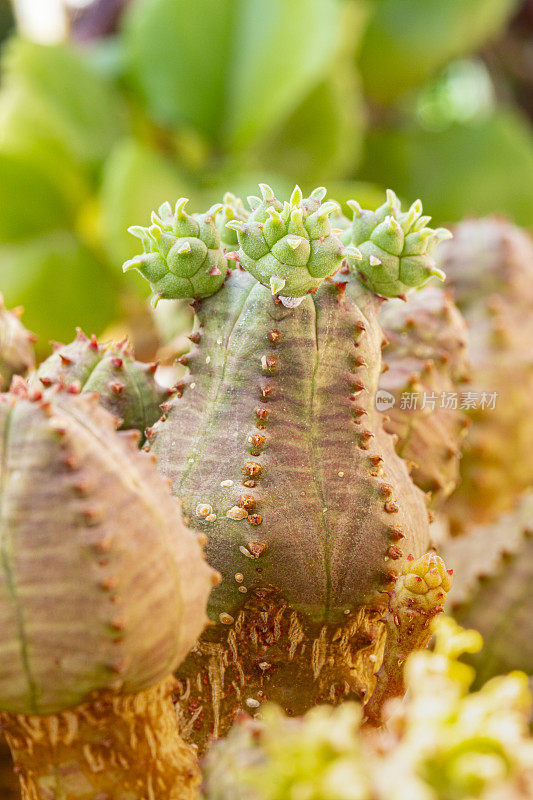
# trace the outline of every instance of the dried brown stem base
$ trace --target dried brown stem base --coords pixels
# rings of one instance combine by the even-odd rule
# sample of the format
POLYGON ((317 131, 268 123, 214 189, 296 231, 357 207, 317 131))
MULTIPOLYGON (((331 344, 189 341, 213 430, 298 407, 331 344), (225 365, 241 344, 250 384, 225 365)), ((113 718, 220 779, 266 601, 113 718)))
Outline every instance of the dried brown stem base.
POLYGON ((13 769, 13 760, 8 746, 4 736, 0 732, 0 797, 3 800, 20 800, 20 794, 19 781, 13 769))
POLYGON ((6 734, 20 782, 23 800, 193 800, 197 797, 200 780, 194 750, 180 738, 176 714, 170 698, 176 682, 171 677, 154 686, 137 694, 121 695, 108 691, 98 692, 88 701, 70 710, 51 716, 30 716, 2 712, 0 722, 6 734))
POLYGON ((372 694, 376 679, 374 674, 382 659, 384 642, 384 626, 379 620, 382 610, 362 609, 358 612, 351 612, 341 623, 314 623, 288 605, 275 590, 262 589, 250 592, 251 597, 234 621, 230 621, 224 639, 220 639, 220 626, 206 630, 198 643, 181 667, 178 674, 180 690, 178 700, 181 730, 184 737, 204 750, 209 741, 226 735, 239 708, 253 714, 267 700, 280 705, 288 714, 299 716, 319 702, 336 704, 347 698, 364 699, 372 694))

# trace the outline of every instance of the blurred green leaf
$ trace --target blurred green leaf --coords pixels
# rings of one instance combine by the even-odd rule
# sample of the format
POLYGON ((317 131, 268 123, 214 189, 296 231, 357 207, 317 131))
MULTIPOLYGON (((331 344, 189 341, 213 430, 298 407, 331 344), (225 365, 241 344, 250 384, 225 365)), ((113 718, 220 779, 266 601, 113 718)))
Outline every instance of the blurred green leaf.
POLYGON ((375 5, 375 10, 363 39, 358 63, 367 93, 379 102, 390 104, 407 91, 423 83, 454 58, 472 52, 489 40, 497 33, 518 4, 515 0, 380 0, 375 5))
POLYGON ((294 110, 278 132, 269 137, 266 144, 253 149, 258 164, 294 178, 297 183, 304 177, 310 183, 315 183, 344 175, 354 167, 360 152, 366 116, 357 78, 347 64, 334 71, 331 77, 321 82, 294 110))
POLYGON ((533 202, 533 136, 529 125, 521 116, 509 111, 499 111, 489 118, 467 124, 455 124, 443 131, 433 132, 412 124, 404 128, 375 131, 368 137, 365 163, 361 170, 362 177, 392 188, 409 201, 419 197, 423 198, 424 206, 439 222, 454 221, 468 215, 482 215, 492 213, 506 214, 522 225, 531 226, 533 202))
POLYGON ((9 242, 27 239, 53 229, 65 227, 71 224, 76 211, 49 172, 49 166, 43 158, 31 154, 0 152, 0 207, 3 211, 0 215, 0 242, 9 242))
POLYGON ((336 55, 342 7, 338 0, 282 0, 241 0, 235 27, 235 36, 231 62, 228 72, 228 103, 225 124, 225 140, 241 146, 274 127, 278 121, 286 117, 294 106, 303 98, 311 86, 319 81, 336 55))
MULTIPOLYGON (((122 141, 115 147, 105 165, 101 190, 102 237, 110 258, 114 262, 118 275, 123 262, 134 255, 139 251, 139 242, 126 231, 129 225, 148 225, 151 211, 158 208, 166 199, 173 204, 181 196, 190 196, 189 187, 179 172, 158 152, 129 138, 122 141)), ((139 276, 143 296, 146 296, 146 282, 139 276)))
POLYGON ((274 128, 320 79, 335 53, 342 5, 338 0, 268 0, 197 0, 193 3, 186 0, 138 0, 132 7, 125 24, 125 56, 128 74, 150 111, 159 122, 169 125, 193 127, 215 142, 222 138, 231 147, 239 147, 274 128))
POLYGON ((150 112, 159 123, 172 126, 191 126, 211 138, 220 127, 224 101, 226 70, 232 44, 232 26, 239 0, 137 0, 126 15, 124 35, 125 59, 128 75, 150 112))
POLYGON ((67 45, 45 46, 16 37, 7 44, 2 61, 2 89, 0 93, 0 142, 3 148, 20 151, 38 141, 62 149, 80 164, 93 163, 105 157, 116 138, 120 135, 125 123, 125 109, 122 99, 113 86, 87 64, 82 54, 67 45))
POLYGON ((0 287, 8 305, 21 304, 25 307, 24 323, 40 337, 39 348, 42 354, 49 338, 70 341, 77 324, 86 330, 99 334, 109 322, 116 318, 118 302, 117 286, 111 280, 107 269, 71 234, 65 231, 58 231, 26 242, 0 246, 0 287))

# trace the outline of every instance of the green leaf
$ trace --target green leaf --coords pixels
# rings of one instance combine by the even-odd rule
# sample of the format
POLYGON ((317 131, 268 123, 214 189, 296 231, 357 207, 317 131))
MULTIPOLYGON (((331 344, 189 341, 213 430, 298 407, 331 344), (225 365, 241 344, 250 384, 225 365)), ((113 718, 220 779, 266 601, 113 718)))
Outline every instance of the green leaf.
POLYGON ((264 166, 291 177, 297 183, 304 176, 308 183, 317 183, 341 176, 352 170, 360 154, 365 122, 365 113, 357 77, 347 64, 333 72, 332 76, 318 84, 293 111, 280 130, 268 137, 266 143, 252 149, 257 167, 264 166))
POLYGON ((240 11, 236 24, 231 63, 228 72, 228 100, 225 121, 225 139, 235 145, 241 146, 274 127, 278 121, 287 116, 296 103, 303 99, 310 87, 319 82, 336 53, 340 30, 342 4, 335 0, 271 0, 241 0, 240 11))
POLYGON ((533 203, 533 138, 530 127, 523 118, 513 112, 501 111, 486 119, 468 124, 455 124, 440 132, 427 131, 413 124, 406 128, 375 131, 368 138, 366 145, 366 159, 360 173, 363 178, 391 187, 408 200, 422 197, 425 209, 440 223, 451 222, 472 214, 478 215, 501 213, 509 216, 521 225, 530 226, 533 203))
POLYGON ((167 0, 138 0, 131 8, 125 22, 125 58, 128 79, 138 91, 154 118, 166 125, 192 127, 214 142, 222 138, 228 146, 238 148, 275 128, 320 80, 335 54, 342 4, 337 0, 269 0, 268 4, 259 0, 167 0))
POLYGON ((390 104, 407 91, 423 83, 454 58, 474 51, 495 36, 517 5, 518 0, 426 0, 381 0, 375 4, 375 12, 370 21, 363 40, 358 64, 363 78, 364 88, 371 97, 385 104, 390 104))
MULTIPOLYGON (((115 147, 105 165, 100 199, 102 215, 102 235, 110 260, 116 264, 117 274, 121 273, 122 263, 132 257, 138 252, 139 244, 126 230, 132 224, 149 225, 151 211, 167 200, 173 204, 181 196, 191 196, 190 188, 177 169, 158 152, 131 139, 125 139, 115 147)), ((146 284, 139 276, 143 296, 146 296, 146 284)))
POLYGON ((10 242, 30 238, 52 229, 65 227, 71 225, 75 212, 70 203, 71 198, 62 191, 50 168, 51 160, 47 162, 43 154, 30 154, 8 153, 0 151, 0 207, 3 211, 0 215, 0 242, 10 242))
POLYGON ((24 323, 39 336, 39 345, 41 354, 45 349, 49 339, 70 340, 77 325, 98 335, 116 316, 118 304, 118 285, 112 280, 106 267, 70 233, 64 231, 49 234, 20 244, 4 245, 0 247, 0 289, 4 294, 8 306, 22 304, 25 308, 24 323))
POLYGON ((91 164, 104 158, 125 124, 125 111, 122 99, 110 83, 92 68, 81 53, 66 45, 45 46, 16 37, 9 42, 2 60, 3 80, 0 96, 0 140, 4 149, 23 150, 36 141, 53 144, 54 148, 61 147, 73 159, 83 164, 91 164))
POLYGON ((124 44, 127 75, 155 119, 163 124, 171 126, 190 126, 209 137, 218 130, 224 101, 226 70, 231 45, 233 21, 238 0, 143 0, 134 3, 125 19, 124 44))

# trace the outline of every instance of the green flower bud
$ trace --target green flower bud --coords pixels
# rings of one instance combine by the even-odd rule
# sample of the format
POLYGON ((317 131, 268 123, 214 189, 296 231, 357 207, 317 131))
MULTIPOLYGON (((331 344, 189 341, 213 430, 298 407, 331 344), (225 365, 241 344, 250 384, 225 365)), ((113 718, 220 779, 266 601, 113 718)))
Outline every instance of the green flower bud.
MULTIPOLYGON (((238 238, 237 233, 233 228, 227 227, 227 223, 233 220, 238 220, 246 222, 248 218, 248 213, 241 199, 229 192, 223 195, 223 206, 216 216, 216 223, 222 246, 226 252, 235 250, 238 246, 238 238)), ((231 267, 233 261, 229 260, 228 267, 231 267)), ((249 202, 257 198, 250 197, 249 202)))
POLYGON ((363 210, 354 199, 348 202, 354 213, 352 224, 341 237, 344 243, 355 245, 362 255, 362 261, 356 266, 362 281, 378 294, 388 297, 400 296, 411 289, 421 287, 434 276, 443 279, 445 274, 435 266, 433 252, 438 242, 452 236, 446 228, 432 229, 426 226, 431 217, 422 216, 422 203, 418 200, 414 202, 407 212, 402 212, 400 203, 394 192, 388 189, 386 202, 375 211, 363 210))
POLYGON ((247 219, 233 218, 225 226, 237 232, 239 250, 233 255, 258 281, 271 288, 272 294, 279 294, 285 305, 296 305, 305 294, 315 292, 325 278, 336 274, 344 259, 352 261, 360 256, 356 248, 349 245, 344 246, 330 226, 329 215, 339 210, 337 202, 331 201, 322 204, 326 191, 323 187, 316 188, 308 198, 303 198, 300 188, 296 185, 289 202, 282 203, 276 199, 272 189, 265 184, 260 184, 262 198, 254 197, 247 198, 252 210, 247 219))
POLYGON ((176 204, 174 214, 168 201, 159 207, 158 214, 152 212, 152 223, 150 227, 132 226, 127 230, 142 241, 144 252, 124 263, 122 270, 137 269, 150 284, 154 294, 154 305, 160 298, 171 299, 194 297, 205 297, 215 293, 223 283, 227 272, 227 263, 214 217, 222 208, 221 204, 214 205, 204 214, 187 214, 185 207, 189 200, 181 197, 176 204))

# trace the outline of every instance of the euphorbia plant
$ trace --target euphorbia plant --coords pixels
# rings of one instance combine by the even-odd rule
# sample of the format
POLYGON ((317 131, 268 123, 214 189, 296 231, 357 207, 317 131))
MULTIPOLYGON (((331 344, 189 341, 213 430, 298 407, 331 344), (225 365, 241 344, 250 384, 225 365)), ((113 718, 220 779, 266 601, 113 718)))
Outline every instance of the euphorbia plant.
POLYGON ((197 538, 183 526, 180 511, 149 456, 138 451, 136 432, 116 433, 117 421, 98 404, 97 394, 78 394, 79 387, 32 390, 19 378, 8 393, 0 394, 2 520, 0 591, 0 615, 3 655, 0 671, 0 726, 6 735, 20 779, 24 800, 182 800, 196 796, 199 778, 194 752, 180 737, 171 697, 175 682, 172 674, 206 623, 205 601, 217 575, 204 561, 197 538))
POLYGON ((384 337, 377 318, 385 295, 396 298, 439 273, 431 253, 448 231, 430 229, 419 200, 403 213, 393 192, 376 212, 366 212, 352 201, 353 221, 343 220, 336 202, 324 201, 325 189, 316 189, 306 199, 296 187, 289 201, 281 202, 267 185, 261 185, 261 197, 249 197, 250 212, 234 197, 203 215, 187 214, 183 198, 173 208, 164 203, 148 228, 131 229, 143 241, 144 253, 128 262, 150 281, 156 298, 192 297, 197 316, 191 352, 182 360, 191 370, 149 434, 147 448, 158 457, 158 470, 171 480, 173 494, 182 500, 189 525, 207 535, 206 557, 222 574, 222 581, 212 594, 208 610, 212 622, 179 672, 179 705, 184 733, 204 748, 209 739, 226 733, 239 706, 254 712, 266 699, 278 702, 290 714, 300 714, 319 701, 337 702, 346 697, 371 699, 379 673, 378 694, 369 709, 378 720, 383 699, 401 690, 403 662, 410 650, 427 642, 429 619, 441 608, 450 579, 438 557, 424 555, 430 546, 426 498, 413 482, 375 405, 384 337), (339 228, 329 225, 333 213, 339 228))

